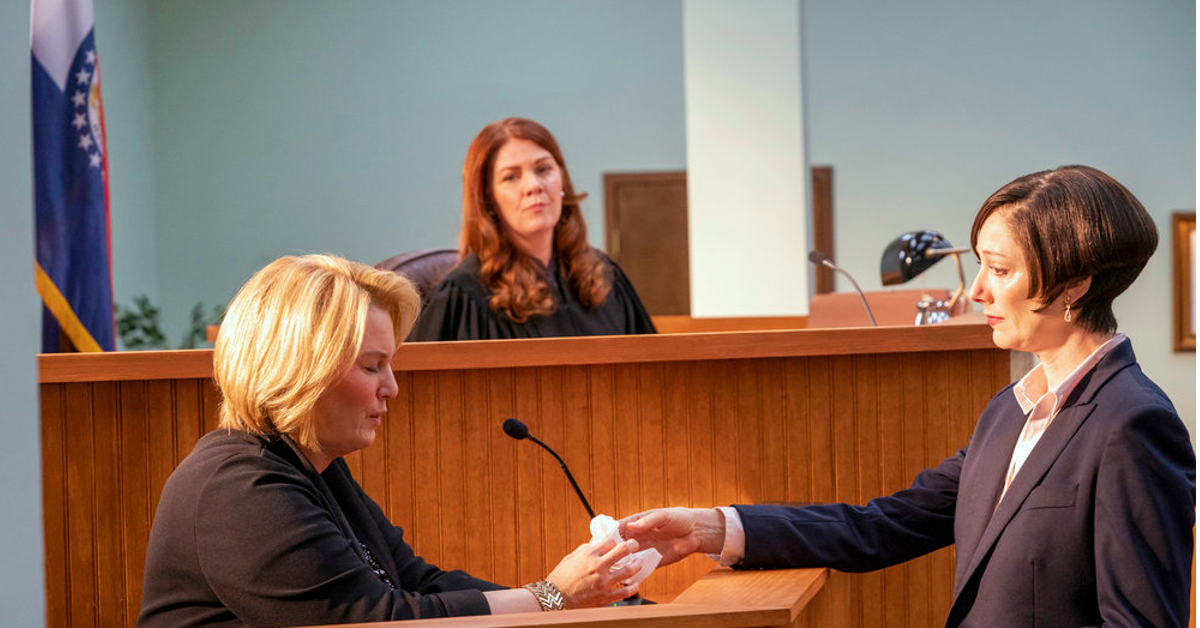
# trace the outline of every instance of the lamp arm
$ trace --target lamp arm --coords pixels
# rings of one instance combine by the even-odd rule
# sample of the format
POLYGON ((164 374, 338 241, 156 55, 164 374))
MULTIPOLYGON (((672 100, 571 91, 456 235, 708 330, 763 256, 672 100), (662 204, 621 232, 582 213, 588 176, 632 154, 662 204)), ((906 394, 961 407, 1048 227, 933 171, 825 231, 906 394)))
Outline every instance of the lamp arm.
POLYGON ((956 250, 952 254, 953 259, 956 266, 959 278, 959 284, 950 301, 948 307, 949 312, 953 313, 955 310, 955 305, 963 294, 965 287, 965 277, 960 255, 960 251, 956 250))

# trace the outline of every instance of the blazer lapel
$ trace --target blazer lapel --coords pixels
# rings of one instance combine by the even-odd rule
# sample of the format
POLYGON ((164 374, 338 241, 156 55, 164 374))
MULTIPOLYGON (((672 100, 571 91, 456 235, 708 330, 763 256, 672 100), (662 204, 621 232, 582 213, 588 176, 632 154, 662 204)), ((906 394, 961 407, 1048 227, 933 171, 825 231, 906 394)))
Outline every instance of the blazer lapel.
MULTIPOLYGON (((967 568, 958 571, 955 588, 956 598, 972 575, 982 566, 991 549, 1033 489, 1037 487, 1063 451, 1094 410, 1093 398, 1098 390, 1119 371, 1135 363, 1130 342, 1126 341, 1113 348, 1079 384, 1068 398, 1065 406, 1053 420, 1026 460, 990 519, 985 515, 980 519, 987 522, 977 544, 972 549, 958 555, 959 559, 968 559, 967 568)), ((1001 481, 1009 463, 1016 436, 1009 439, 999 438, 988 445, 997 449, 988 460, 994 466, 993 455, 1003 458, 1001 481)), ((977 504, 971 511, 971 516, 980 517, 977 504)), ((997 493, 992 494, 988 507, 994 504, 997 493)), ((996 470, 989 466, 988 479, 996 470)))
POLYGON ((373 521, 370 512, 360 498, 358 488, 344 460, 340 458, 333 462, 322 476, 328 483, 331 489, 338 497, 337 501, 342 511, 346 524, 351 531, 350 537, 355 550, 361 554, 358 541, 367 546, 380 566, 397 584, 399 571, 388 546, 379 529, 368 522, 373 521))
POLYGON ((991 518, 1007 472, 1012 452, 1024 424, 1024 415, 1008 387, 984 413, 970 445, 958 495, 959 502, 956 514, 958 529, 956 536, 955 551, 959 558, 955 578, 954 593, 956 597, 966 581, 968 559, 975 555, 986 527, 991 518))

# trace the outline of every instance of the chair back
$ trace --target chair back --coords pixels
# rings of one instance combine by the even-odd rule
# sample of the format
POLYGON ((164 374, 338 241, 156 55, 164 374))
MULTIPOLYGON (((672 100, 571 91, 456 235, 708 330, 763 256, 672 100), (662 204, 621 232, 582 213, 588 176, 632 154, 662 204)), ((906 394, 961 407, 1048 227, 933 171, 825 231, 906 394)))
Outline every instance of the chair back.
POLYGON ((375 264, 376 268, 393 271, 408 278, 416 286, 424 305, 432 291, 438 284, 459 261, 459 252, 455 249, 423 249, 400 253, 375 264))

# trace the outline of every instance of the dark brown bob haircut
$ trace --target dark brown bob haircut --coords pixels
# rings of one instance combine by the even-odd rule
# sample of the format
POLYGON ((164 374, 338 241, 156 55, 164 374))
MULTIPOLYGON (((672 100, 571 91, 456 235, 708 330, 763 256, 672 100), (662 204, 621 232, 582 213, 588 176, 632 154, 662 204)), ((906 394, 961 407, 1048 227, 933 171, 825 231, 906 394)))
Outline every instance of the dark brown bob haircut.
POLYGON ((1023 254, 1030 274, 1029 298, 1042 301, 1042 312, 1070 287, 1087 278, 1092 279, 1088 291, 1071 305, 1080 312, 1074 319, 1079 326, 1091 332, 1114 333, 1118 326, 1112 310, 1112 301, 1133 283, 1157 247, 1158 235, 1152 218, 1133 194, 1109 175, 1089 166, 1069 165, 1020 177, 999 189, 984 202, 974 221, 971 233, 972 248, 976 248, 979 233, 986 219, 995 212, 1004 218, 1023 254))

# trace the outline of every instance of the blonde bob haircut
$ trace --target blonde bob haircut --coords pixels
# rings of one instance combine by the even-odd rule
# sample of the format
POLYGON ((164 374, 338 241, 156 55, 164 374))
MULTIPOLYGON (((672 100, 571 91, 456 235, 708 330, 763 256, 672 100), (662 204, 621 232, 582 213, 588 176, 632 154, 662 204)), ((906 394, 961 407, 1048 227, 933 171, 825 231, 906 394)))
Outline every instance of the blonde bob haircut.
POLYGON ((419 294, 408 280, 390 271, 380 270, 331 255, 282 256, 259 271, 241 288, 228 307, 214 346, 214 380, 223 397, 219 410, 219 427, 237 429, 263 436, 286 434, 304 447, 320 453, 310 413, 316 401, 348 371, 361 348, 369 308, 376 305, 388 313, 392 321, 396 346, 407 336, 419 310, 419 294))

